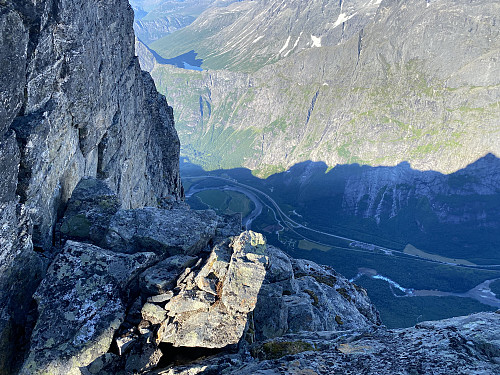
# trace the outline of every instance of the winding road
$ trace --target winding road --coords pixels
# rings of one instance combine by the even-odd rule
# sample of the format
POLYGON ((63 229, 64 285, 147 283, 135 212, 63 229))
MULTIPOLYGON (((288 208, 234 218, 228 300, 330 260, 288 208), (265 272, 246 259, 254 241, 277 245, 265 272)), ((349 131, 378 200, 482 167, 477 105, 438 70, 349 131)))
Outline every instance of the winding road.
POLYGON ((442 264, 457 267, 479 269, 487 269, 500 267, 500 265, 465 265, 423 258, 417 255, 404 253, 400 250, 392 249, 346 237, 318 230, 301 224, 294 220, 284 213, 276 202, 266 193, 252 186, 247 185, 232 179, 223 177, 206 175, 182 177, 186 180, 211 179, 218 180, 226 184, 220 187, 213 187, 196 189, 196 183, 189 188, 186 196, 190 196, 198 192, 204 190, 212 190, 217 189, 237 191, 246 195, 255 204, 256 208, 243 222, 247 230, 249 230, 254 219, 260 215, 264 206, 270 209, 273 213, 276 221, 281 228, 287 228, 300 237, 308 241, 321 245, 331 247, 331 244, 326 244, 310 238, 303 234, 298 232, 299 230, 322 235, 350 242, 349 247, 342 247, 342 249, 358 252, 369 253, 380 250, 381 254, 397 258, 402 258, 406 259, 411 258, 422 262, 442 264))

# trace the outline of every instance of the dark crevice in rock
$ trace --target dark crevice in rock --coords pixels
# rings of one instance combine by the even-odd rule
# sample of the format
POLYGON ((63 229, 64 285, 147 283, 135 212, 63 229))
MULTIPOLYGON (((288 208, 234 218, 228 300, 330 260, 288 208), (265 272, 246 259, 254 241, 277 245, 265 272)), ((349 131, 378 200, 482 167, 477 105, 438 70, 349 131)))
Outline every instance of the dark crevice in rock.
POLYGON ((98 151, 97 172, 97 177, 100 179, 106 179, 107 177, 106 172, 105 174, 103 164, 104 154, 107 146, 108 140, 108 133, 106 132, 102 138, 98 145, 98 151))
POLYGON ((38 319, 38 307, 36 302, 33 298, 27 312, 25 321, 20 324, 13 324, 13 333, 14 347, 16 348, 15 355, 12 360, 12 364, 11 369, 13 374, 17 374, 23 363, 27 357, 30 349, 30 344, 32 333, 38 319))
POLYGON ((176 366, 185 365, 191 363, 195 361, 216 355, 227 351, 229 350, 225 348, 219 349, 211 349, 196 347, 175 347, 171 344, 165 343, 160 343, 159 347, 163 354, 163 355, 158 365, 159 368, 163 368, 171 366, 176 366))
POLYGON ((85 152, 85 148, 83 146, 85 142, 85 140, 88 134, 88 129, 84 127, 80 128, 78 128, 79 141, 79 145, 80 151, 81 151, 83 156, 86 157, 88 153, 89 152, 85 152))
POLYGON ((311 103, 310 108, 309 108, 305 124, 306 127, 309 122, 310 120, 310 118, 314 110, 317 99, 319 94, 319 90, 318 90, 313 97, 311 103))
MULTIPOLYGON (((28 197, 28 190, 32 172, 32 162, 29 158, 28 151, 26 146, 29 140, 29 136, 33 133, 35 128, 43 121, 43 111, 47 109, 42 109, 38 111, 26 116, 21 115, 16 117, 11 125, 11 129, 15 132, 17 141, 21 156, 16 194, 20 196, 20 203, 25 203, 28 197)), ((50 107, 51 105, 50 100, 45 107, 50 107)))

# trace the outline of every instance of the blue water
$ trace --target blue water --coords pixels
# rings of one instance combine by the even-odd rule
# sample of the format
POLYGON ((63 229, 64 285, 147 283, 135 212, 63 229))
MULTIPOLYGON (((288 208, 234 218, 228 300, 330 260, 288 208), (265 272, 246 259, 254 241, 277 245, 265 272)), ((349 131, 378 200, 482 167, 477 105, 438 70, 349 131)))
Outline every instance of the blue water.
POLYGON ((184 69, 191 70, 199 71, 203 71, 203 69, 199 66, 195 66, 188 64, 190 63, 184 62, 183 61, 184 69))

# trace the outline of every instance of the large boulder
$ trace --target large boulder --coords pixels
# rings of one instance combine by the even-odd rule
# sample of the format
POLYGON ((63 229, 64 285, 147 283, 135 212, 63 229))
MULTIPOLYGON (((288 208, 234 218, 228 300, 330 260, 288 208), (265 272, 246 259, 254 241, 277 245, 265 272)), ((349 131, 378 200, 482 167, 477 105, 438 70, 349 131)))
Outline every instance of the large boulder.
POLYGON ((80 374, 79 367, 87 366, 109 350, 115 332, 123 322, 126 310, 128 289, 131 283, 143 270, 154 262, 156 258, 154 253, 121 254, 102 249, 93 245, 68 241, 62 252, 55 258, 46 275, 34 296, 38 304, 39 317, 32 336, 29 354, 21 370, 21 375, 46 374, 57 375, 80 374))
POLYGON ((104 181, 93 178, 84 178, 78 184, 73 192, 62 220, 60 230, 62 237, 75 240, 84 241, 90 241, 99 246, 103 246, 105 237, 112 217, 117 212, 120 207, 120 202, 115 192, 110 189, 104 181))
POLYGON ((140 251, 153 251, 157 253, 172 255, 178 254, 195 255, 205 248, 215 236, 218 222, 218 217, 213 210, 200 211, 181 209, 173 209, 169 210, 147 207, 142 209, 126 210, 119 210, 111 220, 108 232, 106 236, 106 246, 116 251, 121 251, 127 253, 132 253, 140 251))

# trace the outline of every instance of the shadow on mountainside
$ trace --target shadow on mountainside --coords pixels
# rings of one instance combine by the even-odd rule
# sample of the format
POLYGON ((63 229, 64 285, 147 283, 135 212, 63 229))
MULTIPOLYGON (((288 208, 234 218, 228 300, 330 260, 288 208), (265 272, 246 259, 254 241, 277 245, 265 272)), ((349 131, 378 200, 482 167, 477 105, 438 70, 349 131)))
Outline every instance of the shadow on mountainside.
POLYGON ((190 51, 170 59, 167 59, 158 54, 157 52, 150 48, 144 43, 139 39, 139 40, 143 45, 152 55, 158 64, 169 65, 184 69, 195 70, 202 70, 201 66, 203 62, 203 59, 198 59, 197 56, 198 54, 193 50, 190 51))
POLYGON ((326 264, 365 287, 379 310, 385 324, 390 327, 410 326, 422 320, 433 320, 493 309, 478 299, 463 298, 468 292, 487 280, 493 280, 500 277, 500 266, 500 255, 496 246, 500 241, 500 159, 489 153, 463 169, 448 175, 433 171, 415 171, 406 161, 392 167, 373 167, 354 164, 337 166, 329 170, 325 163, 308 161, 297 164, 285 172, 275 174, 265 179, 256 178, 249 169, 241 168, 208 172, 184 158, 181 162, 181 172, 189 203, 195 209, 213 208, 226 210, 247 200, 247 207, 252 199, 260 200, 261 212, 251 223, 251 229, 265 234, 269 243, 283 249, 293 257, 309 259, 321 264, 326 264), (409 298, 411 290, 425 291, 409 298), (235 203, 235 189, 240 192, 239 200, 235 203), (408 292, 399 291, 396 284, 408 292))
POLYGON ((407 161, 393 167, 373 167, 354 164, 337 166, 329 170, 325 163, 308 161, 297 164, 285 172, 275 174, 263 180, 252 175, 250 170, 244 168, 206 172, 187 162, 181 163, 181 171, 184 177, 203 174, 217 176, 224 175, 265 192, 285 211, 299 222, 319 230, 400 250, 409 244, 420 250, 454 259, 465 259, 478 264, 500 264, 500 256, 495 245, 500 242, 500 159, 492 154, 488 154, 465 168, 449 175, 433 171, 420 171, 412 169, 407 161))

